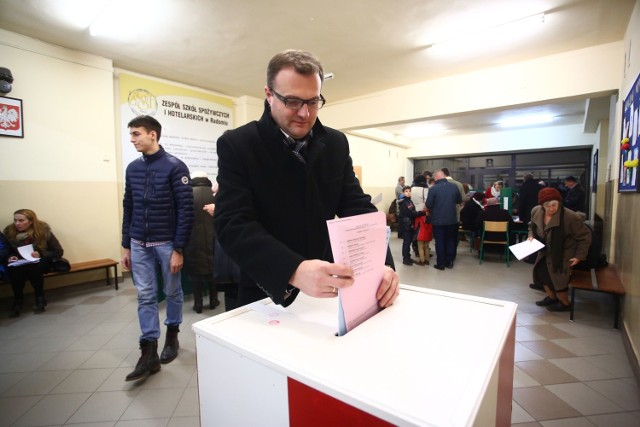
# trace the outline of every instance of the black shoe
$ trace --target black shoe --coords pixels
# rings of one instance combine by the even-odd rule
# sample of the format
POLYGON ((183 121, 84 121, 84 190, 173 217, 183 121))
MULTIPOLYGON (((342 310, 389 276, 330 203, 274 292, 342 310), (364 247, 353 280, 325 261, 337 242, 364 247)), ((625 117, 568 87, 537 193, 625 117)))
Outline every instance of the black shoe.
POLYGON ((403 263, 404 265, 411 266, 414 264, 412 260, 408 259, 409 260, 405 259, 404 258, 403 263))
POLYGON ((534 283, 530 283, 532 284, 529 284, 529 287, 534 290, 543 291, 544 293, 544 286, 542 285, 538 285, 534 283))
POLYGON ((36 305, 34 311, 35 314, 39 314, 45 311, 45 308, 47 304, 46 299, 45 301, 44 297, 38 297, 36 300, 36 305))
POLYGON ((451 262, 447 264, 446 267, 446 268, 451 269, 453 269, 454 264, 455 263, 451 262))
POLYGON ((547 307, 547 310, 553 312, 563 312, 570 311, 571 307, 571 304, 565 305, 561 302, 557 303, 559 304, 554 304, 547 307))
POLYGON ((535 304, 538 306, 550 306, 554 305, 559 302, 558 301, 553 299, 548 296, 547 296, 542 300, 538 301, 537 300, 535 304))
POLYGON ((202 304, 196 304, 193 306, 193 310, 197 313, 199 314, 202 313, 203 309, 203 308, 202 304))
POLYGON ((10 310, 9 314, 9 318, 16 318, 20 316, 22 308, 22 304, 23 305, 21 301, 17 301, 15 302, 14 302, 10 310))
POLYGON ((134 370, 126 376, 126 381, 133 381, 145 378, 160 371, 161 367, 157 352, 157 341, 140 341, 141 356, 138 361, 134 370))
POLYGON ((214 309, 220 305, 220 301, 216 299, 217 300, 211 301, 209 305, 209 309, 213 310, 214 309))
POLYGON ((178 356, 179 342, 177 336, 178 336, 179 328, 177 325, 168 325, 167 330, 165 344, 160 357, 160 361, 163 365, 171 362, 178 356))
POLYGON ((437 264, 433 266, 435 269, 440 270, 445 270, 445 267, 443 266, 437 265, 437 264))

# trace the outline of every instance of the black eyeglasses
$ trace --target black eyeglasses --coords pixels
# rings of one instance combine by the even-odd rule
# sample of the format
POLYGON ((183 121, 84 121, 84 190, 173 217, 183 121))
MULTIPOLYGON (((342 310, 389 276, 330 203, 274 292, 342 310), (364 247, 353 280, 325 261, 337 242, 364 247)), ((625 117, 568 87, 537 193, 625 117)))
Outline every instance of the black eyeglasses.
POLYGON ((294 110, 299 110, 306 104, 309 110, 316 110, 321 109, 326 102, 325 98, 320 93, 320 97, 307 100, 302 99, 293 97, 289 98, 284 97, 271 88, 269 88, 276 98, 283 102, 286 108, 294 110))

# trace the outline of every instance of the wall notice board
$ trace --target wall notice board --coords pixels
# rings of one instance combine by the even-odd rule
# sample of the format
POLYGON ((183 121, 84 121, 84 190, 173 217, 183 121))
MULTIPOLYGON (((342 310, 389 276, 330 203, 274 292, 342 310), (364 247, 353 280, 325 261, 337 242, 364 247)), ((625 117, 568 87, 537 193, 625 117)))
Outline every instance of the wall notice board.
POLYGON ((620 147, 619 183, 618 192, 638 192, 640 189, 638 185, 638 169, 640 145, 640 125, 639 121, 640 101, 640 74, 633 85, 623 103, 622 122, 622 131, 620 147))

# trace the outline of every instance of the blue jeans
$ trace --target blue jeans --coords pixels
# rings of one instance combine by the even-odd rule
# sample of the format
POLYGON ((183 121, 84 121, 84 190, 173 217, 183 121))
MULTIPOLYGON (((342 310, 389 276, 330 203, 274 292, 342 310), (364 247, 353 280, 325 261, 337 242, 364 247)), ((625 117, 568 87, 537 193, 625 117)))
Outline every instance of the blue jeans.
POLYGON ((155 266, 160 265, 164 284, 164 292, 166 296, 166 316, 165 325, 180 325, 182 321, 183 293, 181 284, 180 273, 172 274, 170 270, 170 261, 174 245, 168 244, 152 247, 144 247, 132 242, 131 247, 131 267, 133 279, 138 295, 138 312, 139 322, 142 334, 139 340, 158 340, 160 336, 160 328, 157 297, 158 291, 158 284, 155 266))
POLYGON ((454 224, 450 225, 438 225, 440 226, 433 225, 433 235, 435 242, 437 261, 437 265, 444 267, 454 262, 456 257, 457 247, 457 242, 458 224, 454 224))

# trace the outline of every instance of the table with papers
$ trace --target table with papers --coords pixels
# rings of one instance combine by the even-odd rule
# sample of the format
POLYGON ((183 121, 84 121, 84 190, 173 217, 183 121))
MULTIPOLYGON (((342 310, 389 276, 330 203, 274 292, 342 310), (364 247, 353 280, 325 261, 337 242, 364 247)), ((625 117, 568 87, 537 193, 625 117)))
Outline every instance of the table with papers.
POLYGON ((338 300, 312 298, 302 294, 287 308, 275 305, 268 299, 195 323, 200 413, 201 425, 247 426, 251 425, 270 426, 357 425, 378 426, 399 425, 408 426, 510 426, 514 352, 516 303, 508 302, 402 285, 400 295, 393 306, 380 312, 345 335, 338 337, 338 300))

